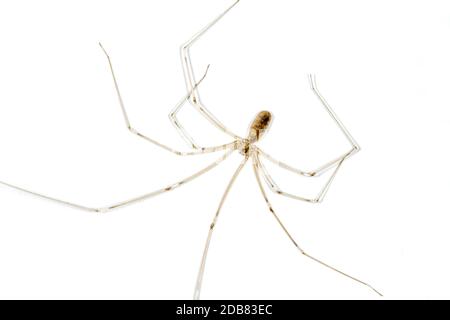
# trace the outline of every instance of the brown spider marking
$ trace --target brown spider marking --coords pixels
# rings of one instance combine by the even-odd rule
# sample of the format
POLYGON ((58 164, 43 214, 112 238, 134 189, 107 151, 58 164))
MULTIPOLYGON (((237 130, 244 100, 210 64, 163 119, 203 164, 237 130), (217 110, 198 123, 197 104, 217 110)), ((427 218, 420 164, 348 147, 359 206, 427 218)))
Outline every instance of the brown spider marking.
POLYGON ((267 132, 271 124, 273 118, 272 114, 268 111, 260 111, 256 116, 252 122, 250 126, 249 132, 247 138, 240 140, 240 145, 239 149, 241 154, 248 157, 254 149, 252 147, 253 144, 261 139, 263 135, 267 132))

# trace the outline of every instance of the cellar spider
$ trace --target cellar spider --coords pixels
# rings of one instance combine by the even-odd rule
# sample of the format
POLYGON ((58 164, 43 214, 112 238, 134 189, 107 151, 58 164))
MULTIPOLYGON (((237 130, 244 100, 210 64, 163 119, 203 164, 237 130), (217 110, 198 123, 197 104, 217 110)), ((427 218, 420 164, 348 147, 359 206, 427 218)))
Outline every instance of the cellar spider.
POLYGON ((300 170, 273 157, 258 147, 257 144, 270 128, 273 118, 272 113, 268 111, 262 111, 258 113, 251 123, 248 133, 244 138, 235 134, 223 125, 201 102, 198 91, 198 86, 206 77, 209 67, 198 82, 195 79, 189 50, 193 43, 203 35, 236 5, 241 0, 237 0, 220 15, 181 46, 181 52, 182 64, 188 93, 184 96, 169 114, 170 120, 181 136, 191 149, 190 151, 180 151, 160 142, 141 133, 132 126, 125 107, 110 57, 100 42, 99 44, 107 59, 113 82, 126 127, 131 133, 161 148, 178 156, 193 156, 224 151, 223 155, 207 166, 191 175, 160 189, 129 199, 105 206, 91 207, 56 198, 43 194, 9 183, 0 181, 2 185, 45 199, 74 208, 92 212, 103 213, 124 207, 173 190, 195 179, 216 167, 226 159, 235 151, 239 151, 243 159, 231 178, 224 192, 210 226, 205 245, 197 277, 194 294, 194 298, 199 300, 210 242, 223 205, 235 181, 247 162, 251 160, 254 173, 260 191, 271 213, 287 236, 302 255, 360 284, 369 288, 382 297, 382 294, 369 284, 342 271, 316 258, 305 251, 294 239, 276 213, 267 195, 266 190, 263 185, 263 180, 271 191, 282 196, 311 203, 320 203, 324 198, 333 180, 344 161, 359 151, 359 146, 318 90, 314 74, 308 76, 311 89, 331 117, 335 122, 351 145, 350 149, 338 157, 312 170, 300 170), (230 143, 216 146, 204 147, 197 144, 177 118, 178 113, 187 101, 205 118, 213 125, 233 139, 230 143), (263 164, 262 158, 284 169, 301 176, 309 178, 318 177, 329 170, 334 170, 320 191, 315 197, 309 198, 289 193, 280 189, 263 164))

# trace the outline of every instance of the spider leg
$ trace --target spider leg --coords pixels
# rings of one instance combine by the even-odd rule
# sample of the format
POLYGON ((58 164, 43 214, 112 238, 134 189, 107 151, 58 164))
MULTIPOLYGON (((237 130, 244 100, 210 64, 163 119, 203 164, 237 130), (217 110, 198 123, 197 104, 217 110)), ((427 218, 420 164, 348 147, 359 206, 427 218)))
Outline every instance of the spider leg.
POLYGON ((157 190, 123 201, 115 203, 111 205, 100 207, 91 207, 74 203, 56 198, 11 184, 6 182, 0 181, 0 184, 43 199, 49 200, 53 202, 77 209, 83 210, 85 211, 102 213, 125 207, 132 204, 142 201, 173 190, 193 180, 206 173, 217 166, 234 152, 237 146, 234 146, 227 152, 222 156, 204 168, 185 178, 179 181, 157 190))
POLYGON ((315 75, 309 74, 308 76, 311 88, 326 110, 344 134, 352 146, 352 148, 338 157, 318 167, 313 170, 308 171, 297 169, 283 162, 276 159, 263 151, 259 149, 258 150, 261 155, 268 160, 281 167, 285 169, 300 175, 308 177, 317 177, 321 175, 330 169, 336 166, 341 164, 343 160, 345 160, 360 151, 360 146, 351 135, 333 110, 319 91, 317 87, 316 79, 315 75))
POLYGON ((350 275, 314 257, 301 248, 288 231, 278 216, 275 212, 272 205, 269 200, 262 184, 259 172, 258 162, 256 158, 253 158, 253 167, 257 182, 260 190, 270 211, 281 227, 286 234, 292 242, 302 255, 338 273, 369 288, 380 296, 384 296, 369 284, 350 275))
MULTIPOLYGON (((193 94, 188 97, 191 103, 209 122, 222 131, 235 139, 243 139, 232 132, 223 125, 203 104, 200 100, 198 91, 195 85, 196 82, 190 56, 190 52, 189 50, 193 43, 197 40, 213 26, 237 4, 240 0, 237 0, 228 8, 215 19, 197 33, 190 39, 181 46, 181 57, 187 90, 193 94)), ((191 148, 198 149, 201 148, 187 132, 176 116, 183 106, 181 105, 173 109, 169 114, 169 118, 179 133, 191 148)))
POLYGON ((210 226, 201 262, 197 278, 194 294, 194 300, 198 300, 200 297, 202 282, 205 269, 206 261, 211 240, 214 228, 215 228, 220 212, 228 194, 232 186, 248 159, 247 155, 243 161, 242 161, 229 182, 225 191, 222 197, 216 213, 210 226))
POLYGON ((265 181, 269 187, 271 191, 280 195, 294 199, 312 203, 321 203, 326 194, 330 186, 342 164, 345 158, 340 161, 337 165, 332 174, 315 198, 308 198, 295 195, 281 190, 276 183, 269 173, 266 168, 260 160, 257 152, 254 156, 255 160, 265 181))
MULTIPOLYGON (((199 150, 188 152, 179 151, 157 141, 143 134, 137 130, 133 128, 130 122, 119 88, 116 76, 115 75, 111 59, 107 52, 104 48, 101 43, 98 43, 106 56, 108 60, 109 65, 115 88, 123 115, 126 126, 129 131, 139 137, 153 144, 179 156, 187 156, 196 155, 213 152, 226 149, 230 145, 234 144, 234 142, 225 145, 205 148, 199 150)), ((184 97, 180 100, 176 107, 177 109, 186 102, 194 89, 201 83, 206 76, 209 66, 208 67, 204 75, 199 82, 194 85, 192 90, 184 97)))
MULTIPOLYGON (((191 136, 184 127, 178 119, 176 115, 181 109, 184 105, 184 103, 180 103, 182 104, 177 104, 169 114, 169 118, 172 124, 174 125, 178 132, 185 141, 191 148, 195 149, 199 149, 200 147, 196 144, 191 136)), ((208 71, 210 66, 208 64, 208 67, 204 75, 200 80, 199 83, 206 77, 208 71)), ((190 92, 191 92, 190 97, 194 92, 194 88, 198 87, 198 85, 197 85, 192 88, 190 92)))

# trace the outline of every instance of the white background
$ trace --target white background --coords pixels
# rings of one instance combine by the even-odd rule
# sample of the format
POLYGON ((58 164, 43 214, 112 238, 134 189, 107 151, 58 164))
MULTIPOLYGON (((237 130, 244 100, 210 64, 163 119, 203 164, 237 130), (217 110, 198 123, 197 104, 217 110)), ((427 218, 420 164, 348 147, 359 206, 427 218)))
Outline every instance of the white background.
MULTIPOLYGON (((450 134, 450 6, 447 1, 286 1, 244 0, 191 49, 196 74, 200 76, 208 63, 212 68, 200 90, 203 102, 224 124, 244 136, 253 115, 263 108, 275 113, 275 121, 260 147, 277 157, 299 168, 309 170, 348 150, 348 143, 309 89, 306 73, 316 72, 319 88, 363 149, 344 164, 322 205, 311 205, 268 193, 275 208, 299 244, 308 252, 373 285, 388 298, 449 298, 450 267, 448 138, 450 134)), ((103 206, 165 186, 200 169, 220 155, 179 158, 126 132, 105 57, 96 43, 100 40, 111 54, 132 125, 149 136, 178 148, 186 148, 167 118, 168 112, 186 92, 178 50, 181 44, 229 5, 232 1, 15 1, 0 2, 0 179, 81 204, 103 206)), ((0 186, 0 298, 135 298, 140 299, 191 298, 208 228, 227 183, 242 157, 238 153, 208 174, 172 192, 121 210, 102 215, 78 211, 0 186)), ((231 191, 214 234, 204 281, 202 298, 345 298, 378 299, 372 291, 301 256, 269 213, 258 189, 250 166, 246 167, 231 191)), ((199 142, 210 145, 229 141, 187 105, 180 117, 199 142)), ((321 186, 309 179, 285 175, 269 165, 281 187, 304 194, 321 186)))

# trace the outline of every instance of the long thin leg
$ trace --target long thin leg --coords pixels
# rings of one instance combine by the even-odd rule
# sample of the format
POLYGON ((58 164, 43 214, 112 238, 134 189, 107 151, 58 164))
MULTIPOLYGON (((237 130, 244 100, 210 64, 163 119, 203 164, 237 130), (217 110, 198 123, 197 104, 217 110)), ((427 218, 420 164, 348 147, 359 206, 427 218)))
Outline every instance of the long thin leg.
POLYGON ((310 84, 311 88, 326 110, 344 134, 352 146, 352 148, 348 151, 336 158, 320 166, 313 170, 308 171, 302 170, 297 169, 285 163, 274 158, 268 154, 263 151, 259 149, 259 153, 264 157, 270 161, 283 168, 300 175, 308 177, 317 177, 321 175, 331 168, 340 164, 343 160, 347 159, 358 152, 360 150, 360 146, 358 144, 345 127, 342 122, 335 113, 322 95, 319 91, 317 86, 316 79, 315 75, 309 74, 308 77, 310 84))
MULTIPOLYGON (((220 130, 236 139, 243 139, 232 132, 223 125, 203 104, 200 100, 197 88, 195 86, 196 83, 189 50, 193 43, 197 40, 213 26, 237 4, 240 0, 237 0, 228 8, 215 19, 197 33, 190 39, 181 46, 181 57, 187 90, 192 93, 189 99, 191 103, 206 119, 220 130)), ((183 106, 182 104, 179 108, 175 108, 168 114, 171 121, 185 141, 187 142, 189 146, 195 149, 199 149, 200 147, 186 131, 177 118, 177 114, 183 106)))
POLYGON ((278 216, 275 212, 272 205, 269 200, 263 186, 259 175, 259 171, 257 159, 253 158, 253 167, 257 182, 260 190, 268 206, 270 211, 277 221, 283 230, 295 246, 300 252, 301 254, 314 261, 340 274, 361 284, 369 288, 380 296, 384 296, 380 292, 367 283, 347 274, 332 266, 312 256, 302 249, 294 239, 288 231, 278 216))
MULTIPOLYGON (((151 138, 141 133, 132 127, 121 95, 116 76, 115 75, 111 59, 107 52, 104 48, 101 43, 98 43, 106 56, 108 60, 109 65, 115 88, 123 115, 125 123, 127 128, 130 132, 147 141, 170 152, 180 156, 187 156, 196 155, 213 152, 226 149, 228 146, 233 144, 234 142, 230 144, 225 145, 206 148, 199 150, 188 152, 179 151, 174 149, 151 138)), ((176 107, 177 108, 184 104, 189 97, 193 92, 194 88, 198 88, 197 87, 205 77, 209 68, 209 65, 204 75, 199 82, 194 85, 193 88, 187 95, 180 100, 176 107)))
POLYGON ((6 182, 0 181, 0 184, 32 195, 41 198, 48 200, 77 209, 83 210, 85 211, 102 213, 125 207, 126 206, 139 202, 175 189, 185 184, 206 173, 215 167, 227 158, 236 149, 232 147, 232 149, 219 158, 215 161, 206 167, 187 177, 179 181, 168 186, 140 196, 136 197, 110 205, 102 207, 90 207, 59 199, 39 193, 14 185, 6 182))
POLYGON ((307 177, 319 177, 332 168, 337 165, 343 160, 345 160, 359 151, 360 149, 353 148, 340 156, 313 170, 307 171, 302 170, 295 168, 290 165, 286 163, 276 159, 261 149, 257 148, 259 154, 266 159, 282 168, 302 176, 307 177))
POLYGON ((308 76, 311 87, 311 88, 316 95, 322 103, 325 108, 344 134, 348 140, 355 149, 360 149, 359 145, 345 127, 342 122, 335 113, 322 95, 319 91, 317 85, 316 76, 312 74, 309 74, 308 76))
POLYGON ((196 285, 194 293, 194 300, 198 300, 200 297, 201 289, 206 262, 208 252, 212 236, 213 231, 217 223, 218 218, 223 205, 230 190, 232 186, 248 159, 247 155, 236 170, 229 183, 222 197, 219 205, 213 220, 210 226, 208 236, 206 241, 204 250, 199 270, 197 278, 196 285))
POLYGON ((313 203, 321 203, 326 194, 330 186, 342 164, 345 158, 341 160, 341 162, 337 165, 332 174, 320 191, 315 198, 308 198, 295 195, 282 191, 278 186, 267 170, 259 158, 258 154, 257 152, 254 156, 258 166, 261 170, 260 171, 262 174, 264 179, 269 187, 274 193, 294 199, 308 202, 313 203))
POLYGON ((337 115, 330 106, 325 99, 318 89, 315 75, 310 74, 308 75, 311 88, 322 104, 326 110, 344 134, 352 146, 350 150, 339 157, 319 167, 312 171, 313 175, 321 174, 330 168, 348 158, 356 153, 361 149, 359 145, 351 135, 337 115))

